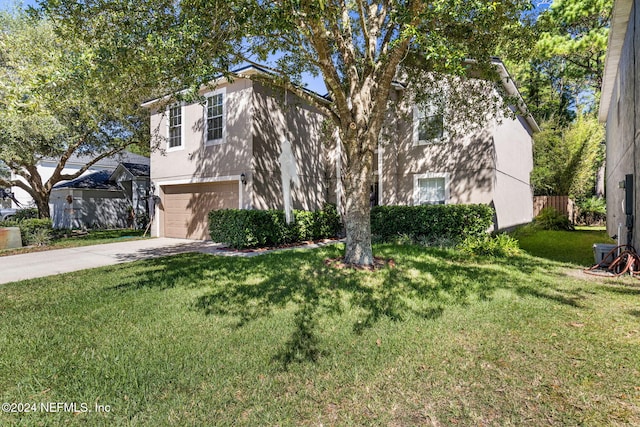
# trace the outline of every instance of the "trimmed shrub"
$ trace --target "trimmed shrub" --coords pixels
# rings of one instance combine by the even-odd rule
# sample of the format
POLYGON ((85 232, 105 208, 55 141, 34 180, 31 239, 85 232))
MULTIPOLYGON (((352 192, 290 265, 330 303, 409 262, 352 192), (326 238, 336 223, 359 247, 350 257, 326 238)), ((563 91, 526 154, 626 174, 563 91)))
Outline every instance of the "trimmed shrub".
POLYGON ((51 219, 39 219, 35 218, 33 219, 25 219, 17 222, 17 225, 20 229, 22 237, 23 243, 26 246, 36 244, 40 245, 44 243, 47 243, 50 238, 52 231, 52 223, 51 219), (48 240, 46 236, 49 236, 48 240))
POLYGON ((340 220, 335 206, 325 205, 322 210, 314 212, 293 210, 294 220, 291 225, 286 223, 284 210, 250 210, 228 209, 211 211, 208 218, 210 235, 213 241, 219 242, 238 249, 254 247, 275 246, 297 242, 325 238, 335 237, 341 229, 340 220))
POLYGON ((36 219, 39 217, 37 208, 26 208, 17 210, 12 219, 16 220, 17 221, 21 221, 27 219, 36 219))
POLYGON ((482 236, 486 234, 488 228, 492 225, 494 209, 487 205, 474 204, 470 205, 432 205, 410 206, 376 206, 371 209, 371 231, 375 241, 394 241, 401 237, 410 239, 415 242, 425 242, 460 241, 470 236, 482 236))
POLYGON ((340 233, 342 229, 341 219, 336 206, 333 204, 325 203, 322 210, 314 212, 316 218, 314 231, 315 235, 314 239, 330 237, 334 237, 340 233))
POLYGON ((51 219, 43 219, 33 218, 31 219, 24 219, 19 221, 14 219, 0 222, 0 227, 19 227, 21 232, 22 242, 24 246, 35 245, 44 245, 49 243, 51 239, 53 230, 51 219))
POLYGON ((534 224, 537 229, 546 230, 574 230, 574 228, 567 216, 562 214, 552 207, 541 209, 541 212, 534 218, 534 224))

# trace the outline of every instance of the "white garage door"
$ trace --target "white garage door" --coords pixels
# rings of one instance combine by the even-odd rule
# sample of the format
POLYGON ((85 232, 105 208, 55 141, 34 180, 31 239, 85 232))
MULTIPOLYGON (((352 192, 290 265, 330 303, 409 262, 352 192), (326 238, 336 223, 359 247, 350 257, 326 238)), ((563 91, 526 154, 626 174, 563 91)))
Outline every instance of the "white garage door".
POLYGON ((164 196, 163 200, 164 220, 164 236, 169 237, 205 240, 210 238, 208 230, 208 213, 212 210, 231 208, 237 209, 239 205, 239 190, 237 181, 227 182, 163 186, 164 196))

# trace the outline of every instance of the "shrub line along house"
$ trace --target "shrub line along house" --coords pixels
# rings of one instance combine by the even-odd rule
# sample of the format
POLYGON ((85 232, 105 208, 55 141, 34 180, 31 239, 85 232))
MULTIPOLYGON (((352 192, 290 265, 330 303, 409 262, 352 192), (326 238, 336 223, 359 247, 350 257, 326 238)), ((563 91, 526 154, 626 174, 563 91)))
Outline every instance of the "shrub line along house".
POLYGON ((610 236, 616 236, 621 244, 632 244, 636 249, 640 248, 640 235, 637 231, 639 226, 640 217, 637 213, 640 206, 640 187, 637 183, 640 166, 640 92, 640 5, 632 0, 614 0, 599 110, 599 120, 606 123, 606 169, 605 186, 607 206, 607 231, 610 236))
MULTIPOLYGON (((214 209, 230 208, 249 209, 283 209, 286 189, 282 179, 283 163, 295 183, 290 190, 293 209, 317 210, 326 202, 343 205, 340 171, 343 154, 337 139, 327 131, 322 115, 290 92, 273 89, 251 78, 254 74, 267 72, 251 65, 237 72, 241 77, 230 82, 220 77, 210 89, 201 89, 202 102, 173 102, 168 98, 151 100, 142 105, 151 110, 152 143, 160 148, 151 154, 151 186, 158 198, 151 235, 208 240, 207 213, 214 209)), ((394 109, 390 107, 383 137, 374 157, 374 172, 370 178, 373 205, 413 205, 429 203, 485 203, 495 207, 494 229, 499 230, 530 222, 533 210, 532 193, 529 177, 532 167, 532 134, 540 129, 534 119, 521 106, 516 117, 502 117, 500 121, 494 119, 481 130, 458 137, 449 136, 446 114, 423 112, 406 102, 398 102, 394 109)), ((514 83, 503 64, 498 59, 494 61, 506 92, 521 99, 514 83)), ((403 85, 396 84, 391 98, 402 99, 403 85)))

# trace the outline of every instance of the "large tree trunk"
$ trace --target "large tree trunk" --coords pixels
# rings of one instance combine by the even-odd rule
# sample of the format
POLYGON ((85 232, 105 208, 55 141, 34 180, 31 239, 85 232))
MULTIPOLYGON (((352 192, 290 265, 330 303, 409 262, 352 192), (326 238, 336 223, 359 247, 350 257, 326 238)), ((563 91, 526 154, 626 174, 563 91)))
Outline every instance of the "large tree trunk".
POLYGON ((50 218, 49 199, 49 193, 44 193, 34 192, 34 199, 36 206, 38 210, 39 218, 46 219, 50 218))
POLYGON ((370 181, 373 158, 373 150, 368 150, 364 153, 359 153, 357 148, 359 144, 355 141, 348 141, 347 148, 349 159, 344 179, 346 198, 344 218, 346 235, 346 244, 344 262, 348 264, 367 266, 373 265, 374 261, 371 243, 370 210, 370 181))

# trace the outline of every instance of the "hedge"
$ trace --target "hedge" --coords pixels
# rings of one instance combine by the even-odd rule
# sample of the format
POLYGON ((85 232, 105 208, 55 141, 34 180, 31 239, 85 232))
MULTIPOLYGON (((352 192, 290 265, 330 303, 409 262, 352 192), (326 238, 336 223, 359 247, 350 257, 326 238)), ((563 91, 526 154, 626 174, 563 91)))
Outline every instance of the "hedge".
POLYGON ((222 243, 237 249, 256 247, 273 246, 303 241, 334 237, 338 234, 341 229, 340 219, 335 206, 327 204, 322 209, 314 212, 293 210, 294 221, 290 225, 286 224, 284 210, 249 210, 231 209, 215 210, 210 212, 208 217, 210 235, 213 241, 222 243))
POLYGON ((39 239, 35 236, 50 235, 52 231, 52 219, 44 219, 30 218, 28 219, 16 220, 12 219, 0 223, 0 227, 19 227, 20 229, 23 245, 26 246, 39 242, 35 241, 39 239))
POLYGON ((469 205, 432 205, 410 206, 376 206, 371 209, 371 232, 375 239, 383 241, 389 241, 401 236, 406 236, 415 241, 437 241, 443 239, 447 239, 459 241, 468 237, 484 235, 492 224, 494 211, 489 205, 471 204, 469 205))

